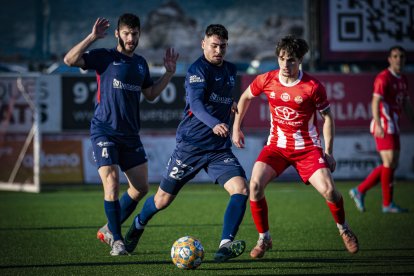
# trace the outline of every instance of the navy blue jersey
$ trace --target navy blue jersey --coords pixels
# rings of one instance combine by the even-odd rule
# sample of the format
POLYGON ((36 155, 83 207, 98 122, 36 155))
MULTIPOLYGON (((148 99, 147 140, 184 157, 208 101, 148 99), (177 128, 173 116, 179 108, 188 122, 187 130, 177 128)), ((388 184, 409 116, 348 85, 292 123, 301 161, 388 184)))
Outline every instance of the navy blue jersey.
POLYGON ((153 85, 146 60, 141 56, 135 54, 131 57, 125 55, 114 49, 95 49, 83 54, 85 65, 84 69, 94 69, 96 72, 98 89, 96 98, 94 115, 91 122, 91 137, 98 137, 102 135, 109 136, 118 136, 122 138, 133 138, 139 135, 140 127, 140 113, 139 106, 142 89, 148 88, 153 85))
POLYGON ((224 61, 221 66, 217 66, 210 63, 202 56, 191 65, 187 73, 185 82, 186 96, 186 105, 184 111, 184 117, 177 129, 177 142, 184 142, 201 149, 218 150, 232 147, 230 137, 224 138, 214 134, 212 129, 218 124, 225 123, 229 125, 230 121, 231 109, 233 102, 232 91, 235 85, 236 76, 237 70, 234 64, 224 61))

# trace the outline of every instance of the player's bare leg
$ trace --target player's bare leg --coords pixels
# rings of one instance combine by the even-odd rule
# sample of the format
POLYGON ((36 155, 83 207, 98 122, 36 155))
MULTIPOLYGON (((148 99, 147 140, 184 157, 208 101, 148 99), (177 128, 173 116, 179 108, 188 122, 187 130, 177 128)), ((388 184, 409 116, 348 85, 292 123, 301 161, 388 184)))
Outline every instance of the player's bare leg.
POLYGON ((346 248, 350 253, 354 253, 358 252, 359 248, 359 244, 358 240, 356 236, 351 229, 345 219, 345 213, 343 201, 343 197, 342 196, 335 186, 330 172, 328 168, 321 168, 316 171, 309 179, 309 181, 315 188, 325 199, 327 204, 336 223, 343 241, 346 248))

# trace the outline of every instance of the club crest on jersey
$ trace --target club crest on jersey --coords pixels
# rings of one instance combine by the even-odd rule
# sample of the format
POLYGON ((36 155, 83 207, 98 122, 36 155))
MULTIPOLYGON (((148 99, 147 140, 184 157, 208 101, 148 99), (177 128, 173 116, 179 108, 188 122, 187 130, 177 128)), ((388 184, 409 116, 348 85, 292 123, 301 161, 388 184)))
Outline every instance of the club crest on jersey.
POLYGON ((231 86, 234 86, 235 84, 235 80, 234 76, 230 76, 229 79, 229 83, 227 83, 231 86))
POLYGON ((321 164, 325 163, 325 161, 321 156, 318 161, 319 161, 320 165, 321 164))
POLYGON ((301 104, 303 102, 303 98, 300 96, 296 96, 294 99, 294 100, 297 104, 301 104))
POLYGON ((402 93, 398 93, 396 97, 396 103, 401 106, 403 105, 404 99, 404 94, 402 93))
POLYGON ((138 66, 138 70, 140 74, 143 74, 144 73, 144 69, 142 65, 140 63, 138 66))
POLYGON ((288 93, 284 92, 285 93, 282 93, 280 97, 282 101, 287 102, 290 100, 290 95, 288 93))

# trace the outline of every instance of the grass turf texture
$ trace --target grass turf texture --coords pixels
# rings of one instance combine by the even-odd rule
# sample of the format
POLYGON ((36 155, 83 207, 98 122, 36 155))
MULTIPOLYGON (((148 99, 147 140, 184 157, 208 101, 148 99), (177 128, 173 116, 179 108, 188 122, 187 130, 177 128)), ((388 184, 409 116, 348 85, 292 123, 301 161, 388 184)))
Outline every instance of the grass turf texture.
MULTIPOLYGON (((96 239, 96 230, 105 223, 101 187, 62 188, 35 194, 8 192, 0 192, 0 232, 1 238, 0 275, 175 275, 185 273, 201 275, 263 275, 342 274, 401 275, 414 274, 414 183, 400 182, 395 187, 395 197, 398 203, 412 211, 405 214, 381 214, 381 191, 379 185, 370 191, 366 198, 367 213, 359 213, 348 196, 348 190, 358 183, 346 182, 337 182, 337 186, 344 196, 347 219, 360 240, 360 252, 354 255, 347 253, 325 202, 313 187, 295 183, 270 183, 266 190, 273 246, 273 250, 266 253, 264 259, 254 260, 249 257, 249 251, 256 244, 257 234, 248 207, 237 237, 247 242, 246 252, 238 258, 219 264, 213 262, 213 256, 218 247, 222 227, 223 213, 228 201, 228 194, 219 186, 210 184, 186 185, 169 208, 157 214, 146 228, 135 253, 130 256, 113 257, 109 255, 110 248, 96 239), (176 239, 187 234, 200 238, 206 253, 204 261, 198 269, 190 272, 180 270, 173 265, 170 258, 170 248, 176 239)), ((124 235, 132 220, 132 216, 122 227, 124 235)), ((151 185, 150 195, 156 191, 157 186, 151 185)), ((138 206, 136 212, 140 211, 143 201, 138 206)))

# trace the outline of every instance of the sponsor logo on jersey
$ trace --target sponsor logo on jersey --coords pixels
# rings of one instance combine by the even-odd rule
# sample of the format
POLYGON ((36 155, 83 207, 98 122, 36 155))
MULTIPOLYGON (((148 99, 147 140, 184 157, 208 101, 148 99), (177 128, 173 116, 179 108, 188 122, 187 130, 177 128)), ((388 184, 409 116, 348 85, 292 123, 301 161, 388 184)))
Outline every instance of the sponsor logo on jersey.
POLYGON ((141 91, 141 87, 138 85, 136 85, 124 83, 116 79, 113 79, 113 88, 116 89, 121 89, 133 91, 137 92, 141 91))
POLYGON ((298 116, 298 112, 293 109, 289 107, 283 106, 277 106, 275 109, 275 113, 278 118, 289 121, 295 120, 298 116))
POLYGON ((204 82, 204 79, 196 75, 193 75, 189 77, 189 83, 200 83, 204 82))
POLYGON ((284 92, 285 93, 282 93, 280 98, 281 98, 282 101, 287 102, 290 100, 290 95, 288 93, 284 92))
POLYGON ((294 99, 294 100, 297 104, 301 104, 303 102, 303 98, 300 96, 296 96, 294 99))
POLYGON ((233 102, 233 98, 229 97, 222 97, 213 92, 210 96, 209 101, 212 102, 220 103, 225 104, 232 104, 233 102))

